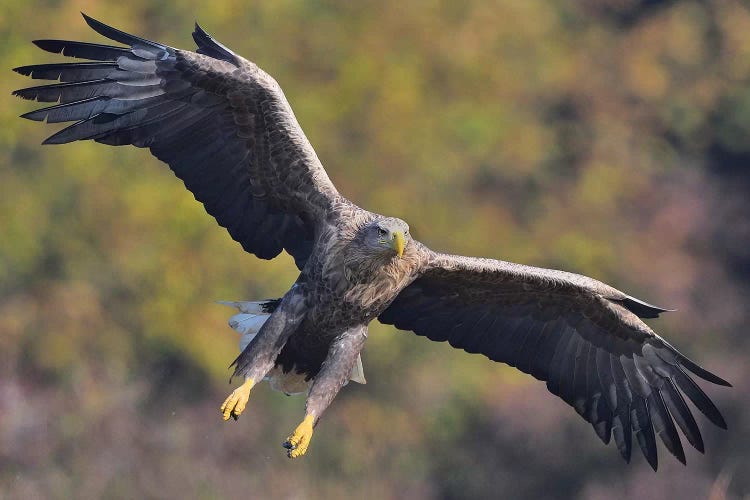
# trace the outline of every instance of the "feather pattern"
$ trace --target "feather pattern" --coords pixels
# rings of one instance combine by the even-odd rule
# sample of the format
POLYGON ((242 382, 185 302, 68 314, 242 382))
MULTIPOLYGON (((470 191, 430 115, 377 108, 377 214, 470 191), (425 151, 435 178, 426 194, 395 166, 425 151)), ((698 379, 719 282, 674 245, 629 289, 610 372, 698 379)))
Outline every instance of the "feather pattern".
POLYGON ((333 223, 334 205, 352 204, 338 194, 299 125, 277 82, 255 65, 233 53, 197 26, 193 36, 198 46, 197 52, 183 51, 120 31, 84 15, 89 27, 124 47, 62 40, 38 40, 33 43, 46 51, 92 61, 21 66, 14 71, 35 79, 58 80, 54 83, 17 90, 14 94, 25 99, 56 104, 21 115, 31 120, 74 123, 46 139, 45 144, 60 144, 80 140, 93 140, 112 145, 130 144, 149 148, 154 155, 166 162, 205 207, 245 250, 267 260, 286 249, 301 270, 311 253, 316 235, 333 223))
POLYGON ((659 437, 669 452, 684 464, 685 456, 677 430, 678 426, 691 445, 703 453, 703 441, 692 414, 682 398, 681 390, 716 426, 727 427, 717 408, 685 371, 713 383, 724 385, 728 383, 690 361, 655 333, 637 317, 636 312, 650 318, 665 310, 631 297, 609 286, 585 276, 498 261, 431 253, 429 266, 414 282, 401 292, 379 318, 384 323, 439 341, 448 341, 452 346, 483 354, 492 360, 504 362, 547 382, 548 389, 571 405, 590 424, 605 444, 613 437, 619 451, 627 462, 630 458, 632 433, 650 465, 656 470, 658 463, 655 435, 659 437), (436 306, 442 314, 435 314, 436 306))

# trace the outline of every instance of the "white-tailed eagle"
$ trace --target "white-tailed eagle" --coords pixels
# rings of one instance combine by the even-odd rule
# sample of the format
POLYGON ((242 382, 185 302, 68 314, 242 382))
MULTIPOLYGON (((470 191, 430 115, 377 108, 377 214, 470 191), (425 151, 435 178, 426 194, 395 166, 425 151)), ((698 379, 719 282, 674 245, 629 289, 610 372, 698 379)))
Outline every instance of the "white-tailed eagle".
POLYGON ((359 354, 366 341, 368 324, 374 319, 512 366, 546 382, 548 389, 576 409, 606 444, 613 438, 624 459, 630 460, 632 435, 653 469, 657 467, 656 434, 675 457, 685 463, 678 427, 691 445, 703 452, 702 436, 684 396, 717 427, 727 427, 719 411, 691 377, 726 386, 727 382, 695 364, 650 329, 640 318, 654 318, 664 311, 589 277, 495 260, 440 254, 411 238, 406 222, 366 211, 342 196, 331 182, 276 81, 253 63, 235 54, 195 25, 196 52, 182 50, 127 34, 84 16, 90 27, 121 46, 58 40, 34 41, 41 49, 90 62, 32 65, 14 69, 24 75, 58 82, 14 91, 21 98, 56 104, 22 115, 30 120, 74 123, 45 140, 45 145, 92 139, 103 144, 143 146, 168 165, 207 210, 247 252, 268 260, 287 250, 301 274, 282 299, 253 303, 234 303, 244 315, 237 322, 262 317, 243 331, 252 333, 234 365, 234 373, 245 381, 220 406, 225 420, 243 413, 252 385, 269 376, 285 392, 308 391, 304 420, 285 442, 290 458, 306 453, 315 424, 349 378, 362 381, 359 354))

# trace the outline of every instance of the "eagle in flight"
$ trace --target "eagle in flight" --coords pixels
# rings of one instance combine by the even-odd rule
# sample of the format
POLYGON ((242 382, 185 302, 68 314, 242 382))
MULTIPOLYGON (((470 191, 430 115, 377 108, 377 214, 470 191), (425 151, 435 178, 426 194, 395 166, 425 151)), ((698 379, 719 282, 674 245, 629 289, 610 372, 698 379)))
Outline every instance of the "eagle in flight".
POLYGON ((306 454, 315 425, 344 384, 351 379, 364 382, 359 356, 367 337, 368 324, 374 320, 516 367, 542 381, 591 425, 604 444, 613 438, 624 460, 630 461, 633 435, 649 464, 657 469, 656 434, 675 458, 686 463, 677 427, 692 446, 704 452, 702 436, 684 396, 716 426, 727 428, 722 415, 692 377, 725 386, 731 385, 688 359, 639 319, 654 318, 666 310, 646 303, 587 276, 500 261, 437 253, 411 237, 406 221, 365 211, 339 193, 327 175, 276 81, 253 63, 237 55, 196 26, 193 37, 198 49, 192 53, 128 34, 83 15, 90 28, 122 46, 58 40, 35 40, 40 49, 90 61, 20 66, 15 72, 56 83, 17 90, 15 96, 56 104, 21 115, 35 121, 74 123, 44 140, 45 145, 92 139, 103 144, 142 146, 168 165, 209 212, 247 252, 268 260, 287 250, 301 273, 283 298, 258 302, 229 303, 241 310, 231 323, 244 334, 244 348, 234 363, 234 374, 244 381, 220 406, 224 420, 241 416, 253 386, 265 378, 283 392, 307 392, 304 418, 284 444, 290 458, 306 454))

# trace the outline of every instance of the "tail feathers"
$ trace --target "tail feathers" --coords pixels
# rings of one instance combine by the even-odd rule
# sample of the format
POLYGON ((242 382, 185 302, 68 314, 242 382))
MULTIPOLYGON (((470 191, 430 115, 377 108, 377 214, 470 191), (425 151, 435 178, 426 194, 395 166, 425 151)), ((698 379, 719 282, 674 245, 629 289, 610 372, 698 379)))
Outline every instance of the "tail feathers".
POLYGON ((240 352, 242 352, 253 339, 256 335, 269 316, 265 314, 254 314, 240 313, 231 317, 229 321, 229 326, 236 331, 241 334, 240 341, 240 352))
POLYGON ((366 380, 364 374, 363 366, 361 358, 361 355, 358 355, 356 362, 353 368, 349 379, 360 384, 366 384, 366 380))
POLYGON ((229 326, 240 334, 254 334, 258 332, 260 328, 265 322, 268 319, 269 315, 263 314, 256 314, 240 313, 233 316, 229 319, 229 326))
POLYGON ((252 314, 270 314, 275 311, 282 299, 267 299, 260 301, 218 301, 217 303, 237 308, 241 313, 252 314))

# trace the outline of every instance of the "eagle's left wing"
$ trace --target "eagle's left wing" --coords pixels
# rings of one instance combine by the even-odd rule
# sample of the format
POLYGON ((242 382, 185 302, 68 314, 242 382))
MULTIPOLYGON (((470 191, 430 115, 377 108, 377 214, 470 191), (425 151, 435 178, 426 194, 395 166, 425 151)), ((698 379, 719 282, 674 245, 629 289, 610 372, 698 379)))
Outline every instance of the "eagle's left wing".
POLYGON ((607 444, 612 434, 622 456, 629 462, 631 451, 631 430, 651 466, 657 469, 656 432, 671 453, 684 463, 686 458, 674 422, 695 448, 702 452, 704 448, 700 431, 681 393, 685 394, 715 425, 727 428, 719 411, 687 372, 716 384, 729 385, 726 381, 702 369, 653 332, 639 317, 653 318, 665 310, 640 301, 596 280, 581 275, 520 265, 501 261, 440 254, 427 251, 430 262, 423 274, 401 292, 387 310, 380 315, 380 321, 437 341, 447 341, 454 347, 511 365, 546 382, 549 390, 563 399, 593 426, 598 436, 607 444))

